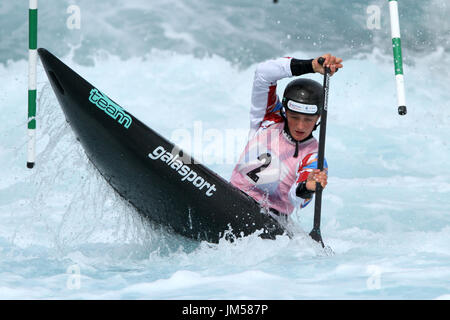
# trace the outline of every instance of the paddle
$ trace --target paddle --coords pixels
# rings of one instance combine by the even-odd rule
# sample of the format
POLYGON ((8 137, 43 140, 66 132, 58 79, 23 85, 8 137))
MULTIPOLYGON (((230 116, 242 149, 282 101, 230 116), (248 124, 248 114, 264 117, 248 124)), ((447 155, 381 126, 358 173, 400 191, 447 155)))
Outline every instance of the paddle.
MULTIPOLYGON (((324 167, 325 139, 326 135, 327 112, 329 85, 330 73, 331 71, 329 67, 325 67, 324 79, 323 82, 324 93, 323 105, 321 109, 320 131, 319 136, 318 163, 318 169, 322 171, 324 167)), ((314 216, 314 221, 313 228, 309 235, 314 240, 318 242, 325 248, 322 238, 320 228, 321 216, 322 194, 323 189, 321 183, 316 183, 315 201, 314 216)), ((320 63, 322 66, 325 60, 322 56, 318 60, 319 65, 320 63)))

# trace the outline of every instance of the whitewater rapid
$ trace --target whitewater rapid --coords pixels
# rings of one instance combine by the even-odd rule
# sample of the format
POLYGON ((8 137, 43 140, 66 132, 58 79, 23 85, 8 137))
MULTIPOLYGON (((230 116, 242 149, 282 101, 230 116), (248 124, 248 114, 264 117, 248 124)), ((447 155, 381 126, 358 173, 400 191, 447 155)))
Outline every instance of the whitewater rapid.
MULTIPOLYGON (((434 1, 418 25, 423 32, 415 37, 414 19, 418 20, 413 5, 403 12, 405 55, 404 69, 408 115, 401 117, 397 113, 394 73, 389 41, 385 44, 387 19, 382 19, 382 28, 370 42, 358 27, 364 24, 365 8, 361 1, 353 8, 344 9, 332 24, 345 27, 345 43, 340 35, 325 42, 314 38, 306 19, 283 20, 290 7, 272 9, 272 3, 258 7, 254 4, 231 0, 225 7, 215 2, 203 6, 203 1, 156 3, 152 9, 137 0, 113 7, 79 1, 85 19, 79 31, 60 28, 68 2, 53 2, 53 9, 42 8, 42 16, 59 23, 41 25, 40 46, 46 47, 92 84, 160 134, 176 142, 225 179, 229 179, 236 160, 245 144, 249 125, 250 97, 254 71, 258 62, 270 57, 287 56, 310 58, 342 45, 344 68, 331 78, 326 151, 330 177, 323 199, 321 231, 324 241, 336 253, 331 256, 323 255, 306 236, 312 228, 313 204, 292 215, 301 230, 292 240, 283 235, 275 241, 263 240, 255 235, 230 243, 208 244, 188 240, 141 218, 130 205, 117 196, 90 163, 65 119, 42 68, 38 66, 37 153, 35 169, 26 169, 27 62, 19 48, 11 45, 14 40, 25 43, 23 17, 13 13, 24 4, 2 3, 0 9, 2 30, 9 30, 0 40, 0 124, 0 299, 400 299, 448 299, 450 294, 450 168, 445 164, 449 161, 450 93, 446 86, 448 75, 445 66, 449 58, 445 35, 436 35, 424 26, 447 9, 444 2, 434 1), (98 34, 90 17, 97 5, 105 10, 98 10, 98 34), (287 32, 295 22, 305 34, 287 32), (169 18, 163 19, 171 5, 177 8, 169 18), (226 136, 227 130, 236 134, 231 141, 226 136), (113 22, 124 21, 122 30, 113 22), (429 45, 429 50, 418 50, 429 45)), ((310 19, 317 24, 324 16, 312 15, 310 19)), ((279 83, 279 95, 287 83, 286 79, 279 83)), ((329 10, 337 9, 333 2, 325 2, 329 10)), ((374 1, 385 11, 384 1, 374 1)), ((309 75, 313 79, 321 81, 321 75, 309 75)), ((442 23, 442 30, 448 30, 448 24, 442 23)))

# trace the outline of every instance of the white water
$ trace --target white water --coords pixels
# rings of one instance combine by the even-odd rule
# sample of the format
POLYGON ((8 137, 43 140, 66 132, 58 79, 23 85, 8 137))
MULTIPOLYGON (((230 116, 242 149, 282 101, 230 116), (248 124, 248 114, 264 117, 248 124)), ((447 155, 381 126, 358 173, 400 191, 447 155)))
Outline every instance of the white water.
MULTIPOLYGON (((1 90, 0 95, 0 220, 0 298, 63 299, 423 299, 449 298, 450 293, 450 170, 447 165, 450 153, 447 138, 450 134, 450 93, 446 86, 447 76, 436 61, 448 61, 446 50, 439 50, 416 59, 416 63, 405 66, 408 114, 402 118, 397 113, 392 57, 375 50, 371 53, 346 59, 344 69, 331 79, 326 154, 330 169, 330 179, 323 198, 322 233, 324 240, 336 253, 332 256, 321 254, 312 241, 300 233, 293 239, 281 236, 275 241, 263 240, 254 235, 232 243, 224 241, 214 245, 187 240, 141 219, 133 209, 116 196, 88 161, 66 122, 42 68, 38 68, 38 156, 34 170, 26 169, 26 117, 27 63, 23 60, 0 65, 1 90)), ((219 55, 200 57, 194 54, 152 49, 142 58, 134 57, 120 59, 113 55, 98 55, 93 66, 79 65, 69 54, 60 58, 90 82, 162 135, 170 137, 180 128, 194 135, 195 123, 201 121, 203 133, 215 132, 220 136, 225 129, 247 130, 251 86, 255 64, 239 67, 219 55)), ((313 205, 294 214, 293 218, 306 233, 312 228, 313 205)), ((233 163, 214 162, 207 165, 225 178, 230 178, 233 163)), ((308 58, 320 52, 284 51, 283 55, 308 58)), ((244 139, 225 149, 237 156, 244 145, 244 139)), ((279 94, 288 80, 279 83, 279 94)))

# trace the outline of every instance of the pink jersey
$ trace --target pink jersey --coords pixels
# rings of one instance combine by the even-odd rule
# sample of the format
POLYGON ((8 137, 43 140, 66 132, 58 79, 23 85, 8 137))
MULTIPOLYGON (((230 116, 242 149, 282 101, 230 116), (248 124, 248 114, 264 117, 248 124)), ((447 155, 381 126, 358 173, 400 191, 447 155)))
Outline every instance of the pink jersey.
POLYGON ((295 207, 304 208, 312 199, 303 199, 296 196, 296 189, 298 184, 306 180, 310 171, 317 167, 317 156, 318 144, 316 139, 312 137, 298 144, 298 156, 294 157, 296 142, 283 130, 285 125, 284 120, 280 114, 281 104, 276 93, 276 84, 279 79, 293 76, 290 69, 290 58, 281 58, 276 60, 272 60, 259 64, 255 73, 252 95, 252 106, 250 114, 251 137, 233 171, 231 178, 232 184, 248 194, 265 207, 275 209, 284 214, 291 214, 295 207))

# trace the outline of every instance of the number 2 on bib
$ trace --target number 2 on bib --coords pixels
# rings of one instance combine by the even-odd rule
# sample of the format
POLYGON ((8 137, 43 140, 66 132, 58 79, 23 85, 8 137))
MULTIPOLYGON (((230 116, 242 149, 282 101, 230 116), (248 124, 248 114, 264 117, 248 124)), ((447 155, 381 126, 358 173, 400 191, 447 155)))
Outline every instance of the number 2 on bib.
POLYGON ((271 161, 271 154, 267 153, 266 153, 258 156, 257 160, 263 161, 263 164, 260 166, 248 172, 247 175, 250 179, 256 183, 257 183, 260 178, 257 174, 259 173, 270 165, 271 161))

